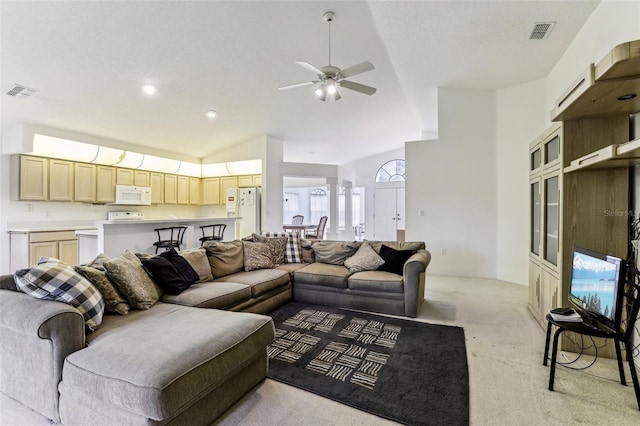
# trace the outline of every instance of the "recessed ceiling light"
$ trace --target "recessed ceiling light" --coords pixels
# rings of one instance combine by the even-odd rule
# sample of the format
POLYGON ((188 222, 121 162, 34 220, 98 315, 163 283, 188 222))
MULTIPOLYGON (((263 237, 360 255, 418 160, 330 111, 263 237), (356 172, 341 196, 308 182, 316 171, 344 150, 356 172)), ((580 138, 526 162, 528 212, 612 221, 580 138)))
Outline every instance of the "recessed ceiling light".
POLYGON ((156 93, 156 87, 151 85, 144 85, 142 89, 143 89, 144 93, 149 94, 147 95, 152 95, 156 93))
POLYGON ((218 113, 214 110, 210 110, 206 112, 206 116, 211 119, 215 118, 217 114, 218 113))

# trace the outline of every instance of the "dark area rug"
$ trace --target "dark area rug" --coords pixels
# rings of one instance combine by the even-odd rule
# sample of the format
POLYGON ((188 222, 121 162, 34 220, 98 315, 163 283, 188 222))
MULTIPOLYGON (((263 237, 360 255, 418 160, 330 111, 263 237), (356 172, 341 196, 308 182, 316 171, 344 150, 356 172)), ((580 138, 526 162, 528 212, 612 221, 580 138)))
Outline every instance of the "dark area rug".
POLYGON ((293 302, 279 308, 271 313, 276 329, 276 340, 269 347, 269 366, 268 377, 390 420, 410 425, 469 425, 469 398, 468 371, 463 328, 429 324, 416 321, 404 320, 334 308, 293 302))

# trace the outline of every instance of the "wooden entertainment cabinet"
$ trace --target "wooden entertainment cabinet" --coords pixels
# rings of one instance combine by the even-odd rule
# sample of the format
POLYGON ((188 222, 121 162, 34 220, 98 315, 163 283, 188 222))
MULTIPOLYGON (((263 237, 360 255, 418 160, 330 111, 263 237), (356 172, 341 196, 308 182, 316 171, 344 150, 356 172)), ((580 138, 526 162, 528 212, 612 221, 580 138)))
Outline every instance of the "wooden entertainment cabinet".
MULTIPOLYGON (((545 315, 552 307, 567 306, 573 247, 578 246, 627 259, 629 222, 639 214, 632 211, 630 181, 633 177, 633 166, 640 163, 640 135, 634 135, 634 114, 640 112, 640 39, 615 46, 598 64, 591 64, 560 97, 551 113, 552 127, 530 144, 530 193, 531 207, 529 269, 529 309, 541 326, 546 329, 545 315)), ((600 355, 615 357, 612 344, 598 350, 600 355)), ((564 339, 562 350, 579 350, 571 344, 569 339, 564 339)))

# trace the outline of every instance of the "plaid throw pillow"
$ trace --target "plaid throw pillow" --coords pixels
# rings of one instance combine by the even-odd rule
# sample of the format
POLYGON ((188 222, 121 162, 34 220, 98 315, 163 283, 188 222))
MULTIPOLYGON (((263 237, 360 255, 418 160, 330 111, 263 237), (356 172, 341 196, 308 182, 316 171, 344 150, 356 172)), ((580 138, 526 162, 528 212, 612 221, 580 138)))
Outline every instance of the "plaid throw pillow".
POLYGON ((298 233, 294 232, 264 232, 261 234, 265 237, 288 237, 287 245, 285 251, 285 263, 302 263, 301 248, 300 241, 300 237, 298 233))
POLYGON ((74 268, 54 258, 42 257, 35 267, 18 270, 14 275, 14 280, 19 290, 31 296, 39 299, 59 301, 73 306, 81 312, 85 321, 86 327, 89 332, 95 331, 101 323, 105 308, 105 302, 100 292, 85 278, 76 272, 74 268))

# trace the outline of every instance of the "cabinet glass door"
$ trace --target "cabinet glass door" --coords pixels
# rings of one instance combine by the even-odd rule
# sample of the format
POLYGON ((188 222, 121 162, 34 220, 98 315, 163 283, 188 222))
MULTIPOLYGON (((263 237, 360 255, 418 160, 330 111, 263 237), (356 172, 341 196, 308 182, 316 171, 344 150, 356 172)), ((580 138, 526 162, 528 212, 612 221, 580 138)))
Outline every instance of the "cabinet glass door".
POLYGON ((537 147, 530 155, 530 171, 533 171, 539 169, 541 165, 541 149, 537 147))
POLYGON ((555 175, 544 179, 544 253, 543 258, 554 265, 557 265, 558 259, 559 239, 559 176, 555 175))
POLYGON ((560 139, 557 135, 545 143, 544 144, 544 163, 545 165, 559 159, 560 151, 560 139))
POLYGON ((531 192, 530 196, 531 216, 531 222, 530 226, 531 232, 530 239, 531 243, 530 252, 539 256, 540 252, 541 208, 540 204, 541 200, 540 187, 540 180, 530 183, 530 188, 531 192))

